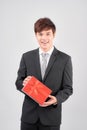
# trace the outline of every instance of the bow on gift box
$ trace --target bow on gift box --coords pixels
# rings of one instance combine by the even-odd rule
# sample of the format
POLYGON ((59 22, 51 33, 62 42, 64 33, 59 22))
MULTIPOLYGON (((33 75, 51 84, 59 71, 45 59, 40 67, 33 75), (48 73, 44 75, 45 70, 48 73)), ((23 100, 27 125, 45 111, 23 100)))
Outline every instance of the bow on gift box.
POLYGON ((34 100, 38 103, 41 104, 43 104, 46 99, 47 99, 50 94, 51 94, 52 90, 50 89, 38 80, 33 76, 32 77, 26 85, 26 86, 23 87, 22 91, 24 92, 34 100))

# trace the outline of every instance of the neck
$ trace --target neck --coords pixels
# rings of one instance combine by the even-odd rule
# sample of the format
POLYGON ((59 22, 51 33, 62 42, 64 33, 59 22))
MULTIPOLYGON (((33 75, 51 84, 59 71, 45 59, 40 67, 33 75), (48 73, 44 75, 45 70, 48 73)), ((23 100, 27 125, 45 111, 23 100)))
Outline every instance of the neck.
POLYGON ((42 49, 41 47, 42 51, 47 52, 51 50, 53 46, 49 47, 51 48, 42 49))

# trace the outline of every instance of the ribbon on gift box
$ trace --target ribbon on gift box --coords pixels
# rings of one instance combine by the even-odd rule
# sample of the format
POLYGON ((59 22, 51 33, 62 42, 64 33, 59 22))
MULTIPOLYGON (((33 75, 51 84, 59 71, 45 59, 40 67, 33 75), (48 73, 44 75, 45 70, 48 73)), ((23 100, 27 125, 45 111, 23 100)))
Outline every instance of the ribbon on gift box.
POLYGON ((23 87, 22 91, 24 92, 34 100, 40 104, 44 104, 42 103, 47 99, 50 94, 51 94, 52 90, 50 89, 38 80, 33 76, 32 77, 26 85, 26 86, 23 87))

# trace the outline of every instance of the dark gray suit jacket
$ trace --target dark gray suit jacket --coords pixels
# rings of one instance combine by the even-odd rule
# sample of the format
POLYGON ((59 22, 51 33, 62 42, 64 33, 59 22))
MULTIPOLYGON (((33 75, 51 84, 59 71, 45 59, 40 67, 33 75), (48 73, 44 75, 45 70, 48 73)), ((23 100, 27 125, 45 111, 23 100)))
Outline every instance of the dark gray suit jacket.
POLYGON ((51 89, 52 89, 52 95, 56 96, 57 100, 58 100, 58 104, 56 106, 52 105, 47 107, 41 107, 34 101, 29 97, 26 95, 23 103, 22 114, 21 120, 25 122, 31 123, 35 123, 38 119, 39 118, 41 122, 45 125, 57 125, 61 123, 61 111, 62 103, 66 100, 67 100, 70 95, 71 95, 73 90, 72 87, 72 68, 71 57, 68 55, 62 52, 61 52, 55 48, 52 54, 49 62, 48 65, 43 81, 42 81, 41 74, 39 56, 39 49, 33 50, 23 54, 20 64, 20 66, 18 72, 18 76, 16 81, 16 85, 18 90, 21 91, 22 87, 23 87, 22 83, 24 79, 28 76, 34 76, 39 80, 45 84, 47 86, 51 89))

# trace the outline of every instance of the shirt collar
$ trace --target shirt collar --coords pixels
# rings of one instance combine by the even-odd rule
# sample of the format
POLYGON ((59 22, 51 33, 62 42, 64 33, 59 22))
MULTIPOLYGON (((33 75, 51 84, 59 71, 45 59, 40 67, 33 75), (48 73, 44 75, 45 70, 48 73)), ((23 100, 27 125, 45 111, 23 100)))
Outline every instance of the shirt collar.
MULTIPOLYGON (((54 46, 52 46, 52 47, 49 51, 45 52, 48 53, 50 55, 51 55, 54 49, 54 46)), ((46 53, 40 48, 39 49, 39 54, 41 55, 42 53, 46 53)))

